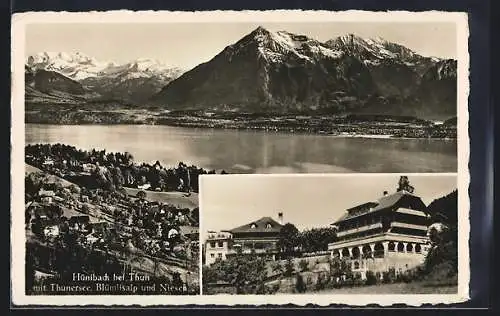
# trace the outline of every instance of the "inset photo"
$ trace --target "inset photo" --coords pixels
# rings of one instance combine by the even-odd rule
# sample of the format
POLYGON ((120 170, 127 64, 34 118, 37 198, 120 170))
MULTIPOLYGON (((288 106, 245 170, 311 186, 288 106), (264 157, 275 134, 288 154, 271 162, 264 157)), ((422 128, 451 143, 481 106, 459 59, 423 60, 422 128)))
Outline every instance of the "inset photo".
POLYGON ((401 174, 312 175, 232 175, 200 176, 200 205, 203 271, 202 276, 202 295, 219 294, 290 294, 295 293, 318 294, 458 294, 458 228, 459 216, 468 216, 458 212, 457 176, 453 174, 401 174))

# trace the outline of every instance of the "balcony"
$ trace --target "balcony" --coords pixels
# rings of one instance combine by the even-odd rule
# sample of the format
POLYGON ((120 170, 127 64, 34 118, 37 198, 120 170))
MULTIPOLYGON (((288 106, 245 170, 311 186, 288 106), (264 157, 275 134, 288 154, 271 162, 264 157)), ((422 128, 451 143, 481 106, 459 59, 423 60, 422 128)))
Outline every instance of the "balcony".
POLYGON ((424 217, 428 217, 427 216, 423 211, 409 209, 407 208, 400 208, 396 211, 399 213, 402 213, 412 215, 424 217))
POLYGON ((424 225, 420 225, 404 223, 400 222, 392 222, 391 225, 391 227, 395 227, 412 229, 419 230, 427 231, 428 227, 424 225))
POLYGON ((359 227, 358 228, 354 228, 338 232, 336 236, 341 237, 356 233, 362 232, 383 227, 381 222, 377 223, 376 223, 359 227))
POLYGON ((207 240, 215 240, 228 239, 232 239, 232 235, 231 234, 227 234, 220 233, 216 234, 210 234, 207 236, 207 240))
MULTIPOLYGON (((258 254, 271 254, 277 252, 277 250, 275 249, 257 249, 245 248, 241 250, 242 255, 243 254, 249 254, 253 253, 258 254)), ((238 250, 234 248, 233 248, 228 251, 228 254, 232 255, 238 253, 238 250)))

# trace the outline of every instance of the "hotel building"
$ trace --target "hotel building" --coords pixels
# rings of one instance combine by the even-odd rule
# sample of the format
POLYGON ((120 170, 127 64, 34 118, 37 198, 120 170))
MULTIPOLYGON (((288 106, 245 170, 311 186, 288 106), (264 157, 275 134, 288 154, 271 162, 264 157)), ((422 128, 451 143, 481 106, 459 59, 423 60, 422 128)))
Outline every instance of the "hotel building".
POLYGON ((429 223, 426 206, 419 197, 409 192, 402 190, 389 195, 386 191, 377 202, 369 202, 358 205, 346 210, 345 214, 338 220, 331 225, 337 226, 337 241, 327 246, 333 257, 346 258, 350 264, 353 272, 359 272, 364 279, 368 270, 381 273, 391 268, 395 269, 396 273, 415 267, 423 262, 428 246, 427 230, 429 223))

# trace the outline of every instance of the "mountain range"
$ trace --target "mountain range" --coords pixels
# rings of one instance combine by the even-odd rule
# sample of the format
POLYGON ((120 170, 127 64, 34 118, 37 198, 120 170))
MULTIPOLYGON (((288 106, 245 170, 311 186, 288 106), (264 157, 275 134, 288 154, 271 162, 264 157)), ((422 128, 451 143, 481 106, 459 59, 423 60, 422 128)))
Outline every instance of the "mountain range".
POLYGON ((103 63, 82 54, 44 53, 29 57, 26 64, 27 103, 35 93, 58 98, 58 93, 72 100, 110 98, 135 102, 139 107, 152 105, 169 110, 235 111, 250 113, 292 113, 299 112, 336 114, 343 113, 359 113, 405 115, 441 119, 456 116, 456 88, 457 60, 422 56, 403 46, 380 38, 366 39, 350 34, 321 42, 303 35, 293 34, 285 31, 273 32, 259 27, 235 43, 226 47, 210 60, 184 73, 177 68, 164 66, 157 62, 143 59, 123 64, 103 63))
POLYGON ((139 104, 143 103, 153 95, 161 90, 167 83, 176 78, 182 73, 182 69, 165 65, 158 61, 149 59, 139 59, 124 63, 102 62, 81 53, 60 53, 44 52, 28 57, 25 65, 26 75, 26 84, 32 88, 50 96, 58 92, 69 93, 60 101, 75 99, 71 97, 84 94, 91 99, 112 99, 135 102, 139 104), (37 79, 31 82, 31 78, 37 79))

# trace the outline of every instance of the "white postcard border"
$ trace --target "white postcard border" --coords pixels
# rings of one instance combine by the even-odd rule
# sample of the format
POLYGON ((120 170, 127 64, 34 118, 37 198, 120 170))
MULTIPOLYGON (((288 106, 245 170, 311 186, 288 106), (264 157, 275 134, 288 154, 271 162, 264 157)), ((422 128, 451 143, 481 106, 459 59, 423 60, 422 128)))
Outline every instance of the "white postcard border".
MULTIPOLYGON (((292 304, 298 306, 309 304, 324 306, 339 304, 362 306, 369 304, 378 304, 384 306, 400 303, 416 306, 424 304, 456 303, 468 300, 470 275, 469 262, 469 201, 468 190, 470 178, 468 168, 470 149, 468 127, 469 62, 468 47, 468 20, 467 13, 430 11, 426 12, 413 12, 397 11, 387 12, 347 11, 341 12, 286 10, 264 11, 227 11, 183 12, 149 11, 138 12, 122 10, 103 12, 32 12, 15 14, 12 18, 12 59, 11 142, 11 222, 11 286, 12 304, 19 306, 40 305, 48 306, 119 305, 127 306, 136 305, 144 306, 219 305, 231 306, 238 305, 275 305, 292 304), (24 146, 25 142, 24 125, 24 73, 25 25, 36 23, 167 23, 252 22, 318 22, 325 21, 346 22, 359 20, 386 22, 453 22, 457 25, 458 95, 457 109, 458 117, 458 177, 459 206, 460 212, 459 221, 459 294, 441 295, 321 295, 310 294, 265 296, 261 295, 217 295, 177 296, 149 295, 57 296, 27 296, 24 292, 24 265, 25 243, 24 228, 24 146)), ((347 174, 338 174, 335 176, 350 176, 347 174)))

